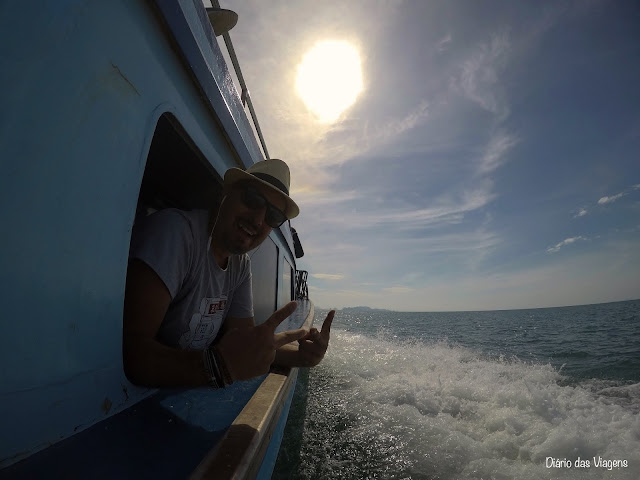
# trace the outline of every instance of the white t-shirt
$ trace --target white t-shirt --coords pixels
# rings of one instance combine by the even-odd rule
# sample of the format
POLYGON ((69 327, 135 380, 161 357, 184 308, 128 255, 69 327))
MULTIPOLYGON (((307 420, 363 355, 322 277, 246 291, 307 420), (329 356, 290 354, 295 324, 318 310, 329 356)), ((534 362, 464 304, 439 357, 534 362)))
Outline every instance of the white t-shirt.
POLYGON ((141 260, 154 270, 169 290, 172 300, 158 332, 157 339, 164 344, 175 348, 197 350, 205 349, 214 341, 225 318, 229 315, 240 318, 253 317, 250 261, 247 254, 231 256, 225 271, 219 267, 207 245, 209 234, 208 227, 209 215, 206 210, 183 211, 171 208, 156 212, 136 223, 133 230, 129 258, 141 260))

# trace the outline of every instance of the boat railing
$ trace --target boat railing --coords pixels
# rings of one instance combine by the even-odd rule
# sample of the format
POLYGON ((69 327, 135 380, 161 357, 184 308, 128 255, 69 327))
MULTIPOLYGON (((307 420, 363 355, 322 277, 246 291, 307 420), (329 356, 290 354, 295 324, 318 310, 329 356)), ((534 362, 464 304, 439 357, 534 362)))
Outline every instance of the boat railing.
MULTIPOLYGON (((222 34, 222 36, 237 79, 241 89, 240 98, 243 106, 248 107, 253 126, 258 137, 266 160, 270 158, 266 145, 251 98, 249 90, 244 79, 232 41, 228 32, 222 34)), ((221 8, 218 0, 211 0, 212 7, 219 9, 221 8)))
POLYGON ((296 287, 295 298, 298 299, 308 299, 308 284, 307 286, 308 271, 302 270, 296 270, 296 284, 295 282, 296 287))

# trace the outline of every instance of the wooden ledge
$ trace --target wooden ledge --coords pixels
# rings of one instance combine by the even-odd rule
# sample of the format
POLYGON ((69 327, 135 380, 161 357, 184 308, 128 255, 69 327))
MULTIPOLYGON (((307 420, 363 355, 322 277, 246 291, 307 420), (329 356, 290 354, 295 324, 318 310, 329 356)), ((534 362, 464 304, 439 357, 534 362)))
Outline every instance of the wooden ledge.
MULTIPOLYGON (((272 436, 282 413, 287 396, 294 387, 298 371, 297 367, 269 373, 258 389, 232 424, 218 444, 211 450, 192 474, 190 478, 195 480, 216 479, 253 479, 257 475, 272 436)), ((313 320, 314 308, 312 303, 309 312, 302 328, 310 329, 313 320)))

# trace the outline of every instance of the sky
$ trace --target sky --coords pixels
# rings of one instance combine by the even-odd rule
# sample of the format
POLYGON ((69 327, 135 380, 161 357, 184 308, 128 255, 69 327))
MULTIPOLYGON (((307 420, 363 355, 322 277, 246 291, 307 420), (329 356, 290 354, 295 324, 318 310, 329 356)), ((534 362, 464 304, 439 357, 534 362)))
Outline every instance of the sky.
POLYGON ((230 34, 272 158, 281 158, 291 166, 292 196, 301 208, 301 215, 290 223, 298 231, 305 253, 297 268, 309 271, 309 296, 319 308, 340 308, 360 305, 402 311, 447 311, 533 308, 597 303, 640 298, 640 4, 632 1, 385 1, 221 0, 221 6, 236 11, 240 18, 230 34), (363 88, 354 103, 333 122, 320 121, 296 92, 296 73, 305 53, 322 41, 346 41, 360 53, 363 88))

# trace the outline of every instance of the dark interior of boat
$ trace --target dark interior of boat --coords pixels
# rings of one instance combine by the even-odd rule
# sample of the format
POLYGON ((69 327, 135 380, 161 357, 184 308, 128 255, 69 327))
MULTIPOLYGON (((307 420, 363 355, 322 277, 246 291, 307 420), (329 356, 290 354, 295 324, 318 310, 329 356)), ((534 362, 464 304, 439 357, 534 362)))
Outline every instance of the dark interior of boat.
POLYGON ((172 207, 188 210, 199 208, 209 209, 219 203, 222 186, 222 180, 179 123, 171 114, 165 113, 159 118, 149 151, 137 206, 136 217, 147 214, 154 210, 172 207))

